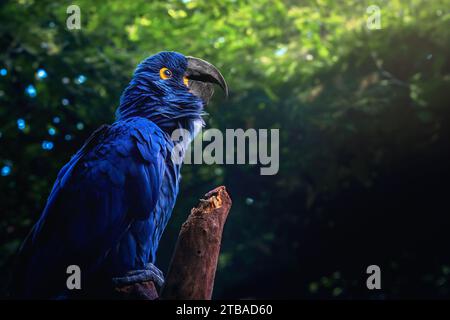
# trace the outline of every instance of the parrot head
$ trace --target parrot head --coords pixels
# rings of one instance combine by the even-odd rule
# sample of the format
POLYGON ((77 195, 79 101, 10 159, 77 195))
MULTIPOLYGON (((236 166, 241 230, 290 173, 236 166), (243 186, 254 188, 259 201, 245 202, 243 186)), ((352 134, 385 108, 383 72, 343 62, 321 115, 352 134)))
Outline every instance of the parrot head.
POLYGON ((201 59, 182 55, 176 52, 161 52, 147 58, 138 65, 130 83, 121 96, 119 107, 116 114, 118 120, 136 116, 147 117, 165 130, 172 130, 180 127, 189 127, 192 122, 202 120, 203 111, 214 93, 214 85, 220 86, 228 96, 228 88, 225 80, 218 69, 208 62, 201 59))

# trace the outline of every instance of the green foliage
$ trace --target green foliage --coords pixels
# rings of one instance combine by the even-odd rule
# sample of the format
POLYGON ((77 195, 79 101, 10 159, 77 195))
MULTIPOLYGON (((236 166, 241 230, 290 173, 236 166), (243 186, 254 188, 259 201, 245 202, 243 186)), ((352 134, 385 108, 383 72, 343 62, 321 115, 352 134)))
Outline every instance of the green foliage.
MULTIPOLYGON (((10 166, 11 174, 0 177, 1 210, 0 247, 1 282, 6 284, 12 255, 41 211, 58 170, 80 146, 93 130, 103 123, 112 122, 119 97, 137 63, 145 57, 162 50, 173 50, 208 60, 221 69, 231 88, 231 98, 227 101, 216 100, 209 108, 208 126, 220 128, 280 128, 280 172, 277 176, 262 177, 254 166, 184 166, 181 192, 174 215, 161 244, 159 263, 167 266, 180 225, 198 197, 219 184, 226 184, 233 198, 233 207, 225 232, 216 285, 216 297, 254 297, 289 296, 354 297, 360 271, 340 273, 339 266, 343 266, 339 259, 313 271, 303 270, 304 258, 312 258, 314 250, 312 230, 317 231, 316 237, 323 237, 343 224, 343 219, 330 203, 349 190, 370 190, 384 176, 410 159, 438 152, 449 134, 450 73, 449 68, 449 1, 380 1, 268 1, 231 0, 225 1, 137 1, 54 1, 18 0, 0 3, 0 68, 7 69, 7 75, 0 77, 0 167, 10 166), (81 7, 81 30, 68 31, 66 27, 66 7, 75 3, 81 7), (381 30, 366 30, 366 8, 374 3, 381 8, 381 30), (280 275, 268 281, 279 291, 259 293, 254 282, 262 282, 275 273, 289 273, 297 287, 288 289, 291 283, 280 275), (28 85, 36 86, 37 97, 27 97, 25 91, 28 85), (48 77, 39 81, 35 75, 39 67, 46 70, 48 77), (43 140, 54 142, 53 150, 42 150, 43 140), (17 129, 17 119, 24 119, 27 125, 23 131, 17 129), (75 80, 82 74, 87 80, 80 84, 75 80), (49 136, 48 128, 55 128, 57 134, 49 136), (234 288, 243 288, 242 294, 234 288)), ((424 280, 425 285, 435 285, 434 277, 449 277, 430 270, 433 274, 424 280)), ((399 285, 386 294, 397 297, 405 294, 399 285)), ((356 262, 362 271, 367 265, 356 262)))

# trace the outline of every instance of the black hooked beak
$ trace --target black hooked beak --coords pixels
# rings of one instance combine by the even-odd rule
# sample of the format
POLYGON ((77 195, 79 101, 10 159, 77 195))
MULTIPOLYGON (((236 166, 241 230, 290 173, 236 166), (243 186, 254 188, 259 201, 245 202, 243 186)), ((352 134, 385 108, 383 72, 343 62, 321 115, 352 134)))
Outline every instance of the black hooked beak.
POLYGON ((197 58, 188 56, 186 58, 188 63, 185 75, 188 79, 188 86, 191 92, 195 95, 199 97, 204 101, 206 106, 214 93, 214 84, 219 85, 224 91, 227 98, 228 96, 228 87, 226 82, 224 78, 220 72, 215 66, 208 62, 204 60, 197 58))

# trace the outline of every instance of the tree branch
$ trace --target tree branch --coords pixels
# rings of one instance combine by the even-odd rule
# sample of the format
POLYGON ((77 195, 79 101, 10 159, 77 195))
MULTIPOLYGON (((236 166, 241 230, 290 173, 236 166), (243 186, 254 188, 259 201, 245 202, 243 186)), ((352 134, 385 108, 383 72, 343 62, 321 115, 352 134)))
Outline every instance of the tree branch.
POLYGON ((223 228, 232 204, 230 197, 223 186, 210 191, 206 194, 197 207, 193 208, 187 220, 182 226, 172 260, 161 295, 161 299, 211 299, 219 254, 223 228))

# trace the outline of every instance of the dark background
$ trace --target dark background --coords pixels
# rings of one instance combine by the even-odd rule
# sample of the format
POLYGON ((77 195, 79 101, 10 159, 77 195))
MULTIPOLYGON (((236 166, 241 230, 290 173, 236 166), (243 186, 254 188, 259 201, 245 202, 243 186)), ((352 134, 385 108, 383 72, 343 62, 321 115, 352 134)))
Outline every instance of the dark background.
POLYGON ((345 299, 448 298, 450 286, 449 232, 450 54, 449 1, 160 1, 74 1, 81 9, 81 30, 66 30, 67 2, 22 0, 0 2, 0 296, 5 295, 14 253, 42 210, 58 170, 100 124, 112 122, 120 93, 127 84, 137 63, 148 56, 162 50, 174 50, 209 60, 221 69, 231 88, 230 100, 217 99, 209 108, 208 128, 280 128, 280 172, 273 176, 260 176, 258 165, 184 165, 181 190, 176 207, 159 249, 158 265, 166 271, 181 223, 202 195, 217 185, 225 184, 233 199, 233 206, 225 229, 214 294, 215 298, 322 298, 345 299), (382 290, 369 291, 366 287, 366 267, 373 263, 381 267, 382 290), (368 30, 366 8, 374 3, 381 8, 381 30, 368 30))

